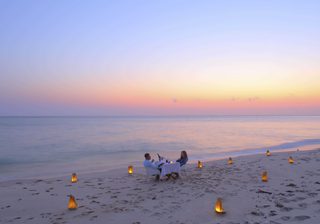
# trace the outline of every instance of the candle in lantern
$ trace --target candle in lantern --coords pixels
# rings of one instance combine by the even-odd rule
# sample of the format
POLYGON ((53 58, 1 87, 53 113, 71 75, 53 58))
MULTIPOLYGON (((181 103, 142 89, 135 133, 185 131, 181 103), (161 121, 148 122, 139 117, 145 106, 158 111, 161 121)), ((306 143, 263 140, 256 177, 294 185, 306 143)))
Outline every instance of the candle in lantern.
POLYGON ((267 182, 268 180, 268 176, 267 171, 264 171, 262 174, 262 180, 263 182, 267 182))
POLYGON ((225 213, 224 209, 222 205, 222 199, 220 198, 218 198, 215 204, 215 209, 216 213, 222 214, 225 213))
POLYGON ((229 165, 233 164, 233 161, 231 157, 229 157, 228 162, 229 165))
POLYGON ((76 183, 78 181, 77 176, 76 172, 75 174, 74 172, 71 177, 71 181, 72 183, 76 183))
POLYGON ((203 165, 201 161, 198 161, 198 163, 197 167, 201 169, 203 166, 203 165))
POLYGON ((129 166, 128 167, 128 174, 133 174, 133 166, 131 165, 129 166))
POLYGON ((295 163, 294 162, 294 160, 291 155, 288 159, 288 162, 291 164, 295 163))
POLYGON ((270 156, 271 154, 269 150, 267 150, 266 153, 267 156, 270 156))
POLYGON ((69 195, 69 199, 68 208, 70 210, 74 210, 78 208, 77 202, 76 201, 73 195, 69 195))

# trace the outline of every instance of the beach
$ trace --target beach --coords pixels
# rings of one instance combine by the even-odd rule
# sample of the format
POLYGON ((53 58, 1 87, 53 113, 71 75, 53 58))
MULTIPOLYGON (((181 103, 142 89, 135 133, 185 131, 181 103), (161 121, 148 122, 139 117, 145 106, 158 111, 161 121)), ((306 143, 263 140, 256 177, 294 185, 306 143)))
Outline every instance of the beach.
POLYGON ((30 0, 26 1, 0 1, 0 224, 287 224, 320 224, 320 1, 209 1, 131 1, 42 1, 30 0))
POLYGON ((152 177, 146 176, 143 166, 135 167, 133 175, 127 174, 127 167, 108 171, 82 174, 78 172, 78 183, 70 183, 71 173, 63 177, 4 181, 0 183, 0 223, 99 223, 121 223, 125 224, 162 223, 178 224, 185 223, 317 223, 320 217, 320 149, 304 151, 271 152, 271 156, 260 154, 234 157, 232 166, 228 164, 226 159, 204 162, 202 169, 197 168, 197 164, 189 163, 181 172, 181 177, 176 180, 172 180, 156 182, 152 177), (217 198, 221 198, 225 214, 219 214, 214 211, 214 206, 217 198), (75 210, 67 210, 70 193, 74 196, 79 207, 75 210), (262 182, 261 176, 263 171, 268 171, 268 182, 262 182), (293 165, 288 163, 288 156, 292 156, 294 160, 293 165))

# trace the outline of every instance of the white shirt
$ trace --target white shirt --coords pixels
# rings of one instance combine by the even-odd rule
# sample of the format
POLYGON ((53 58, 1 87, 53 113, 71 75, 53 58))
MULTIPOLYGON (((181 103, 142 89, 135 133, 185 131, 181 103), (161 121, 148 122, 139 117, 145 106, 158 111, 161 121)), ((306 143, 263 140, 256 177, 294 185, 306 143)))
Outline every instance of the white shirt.
POLYGON ((143 163, 144 167, 148 167, 158 169, 158 165, 154 162, 153 162, 150 160, 145 160, 143 163))

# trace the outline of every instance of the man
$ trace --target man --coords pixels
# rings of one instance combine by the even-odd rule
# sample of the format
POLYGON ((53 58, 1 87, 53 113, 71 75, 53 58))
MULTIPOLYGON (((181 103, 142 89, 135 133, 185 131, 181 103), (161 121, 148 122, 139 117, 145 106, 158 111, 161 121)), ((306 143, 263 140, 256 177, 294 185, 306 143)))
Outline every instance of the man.
MULTIPOLYGON (((159 162, 155 162, 153 158, 152 160, 151 157, 149 153, 145 153, 144 158, 145 156, 145 160, 143 164, 145 166, 143 167, 149 168, 156 169, 160 171, 161 173, 161 168, 158 167, 164 164, 159 164, 159 162)), ((159 180, 160 179, 160 175, 156 175, 156 180, 159 180)))
POLYGON ((145 166, 143 167, 148 167, 157 169, 159 168, 157 164, 154 160, 153 158, 151 161, 151 157, 149 153, 145 153, 144 158, 145 156, 145 160, 143 164, 145 166))

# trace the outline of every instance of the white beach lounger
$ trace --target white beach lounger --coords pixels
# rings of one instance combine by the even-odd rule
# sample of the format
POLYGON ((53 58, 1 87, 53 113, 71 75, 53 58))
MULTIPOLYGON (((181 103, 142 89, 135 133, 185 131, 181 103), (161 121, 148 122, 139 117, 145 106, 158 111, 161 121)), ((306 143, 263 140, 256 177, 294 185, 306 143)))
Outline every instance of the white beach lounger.
POLYGON ((145 167, 146 171, 146 174, 149 176, 155 176, 157 180, 160 176, 160 171, 157 169, 149 167, 145 167))

